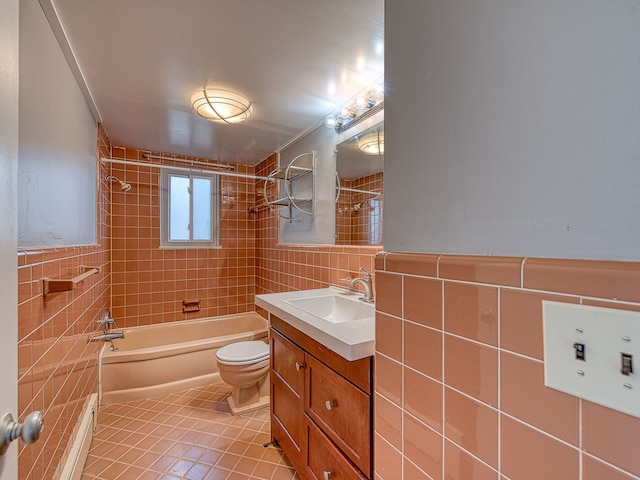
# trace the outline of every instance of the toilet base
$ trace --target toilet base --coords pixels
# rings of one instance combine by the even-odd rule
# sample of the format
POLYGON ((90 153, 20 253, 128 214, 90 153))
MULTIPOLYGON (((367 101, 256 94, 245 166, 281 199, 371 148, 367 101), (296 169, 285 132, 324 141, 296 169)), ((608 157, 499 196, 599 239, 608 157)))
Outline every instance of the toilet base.
POLYGON ((258 401, 251 403, 238 406, 234 400, 232 395, 227 397, 227 401, 231 410, 231 412, 234 416, 237 415, 248 413, 258 410, 265 407, 268 407, 270 403, 270 397, 268 396, 260 397, 258 401))
POLYGON ((252 384, 241 386, 236 385, 232 387, 232 393, 226 398, 233 415, 237 415, 254 411, 268 406, 270 402, 270 374, 268 369, 266 373, 258 382, 252 384))

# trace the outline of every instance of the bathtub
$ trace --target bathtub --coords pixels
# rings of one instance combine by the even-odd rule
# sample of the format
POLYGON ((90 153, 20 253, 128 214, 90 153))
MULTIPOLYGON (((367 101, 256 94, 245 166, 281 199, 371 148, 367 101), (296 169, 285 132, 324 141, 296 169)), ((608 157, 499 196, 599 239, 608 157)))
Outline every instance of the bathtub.
POLYGON ((220 379, 216 361, 216 352, 221 347, 237 341, 267 339, 269 322, 257 313, 246 313, 188 321, 180 321, 162 324, 122 329, 125 338, 105 342, 100 354, 100 403, 105 404, 147 398, 214 383, 220 379))

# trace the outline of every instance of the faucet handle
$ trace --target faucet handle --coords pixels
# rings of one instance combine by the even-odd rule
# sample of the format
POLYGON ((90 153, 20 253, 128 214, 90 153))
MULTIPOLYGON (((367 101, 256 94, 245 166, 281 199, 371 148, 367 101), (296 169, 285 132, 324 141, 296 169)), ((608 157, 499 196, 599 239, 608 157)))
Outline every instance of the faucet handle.
POLYGON ((116 328, 120 328, 115 319, 115 318, 104 317, 104 318, 97 320, 97 323, 103 326, 105 329, 112 325, 116 328))
POLYGON ((371 280, 371 276, 369 272, 365 269, 362 267, 360 267, 359 270, 360 272, 364 273, 365 277, 364 275, 365 280, 371 280))

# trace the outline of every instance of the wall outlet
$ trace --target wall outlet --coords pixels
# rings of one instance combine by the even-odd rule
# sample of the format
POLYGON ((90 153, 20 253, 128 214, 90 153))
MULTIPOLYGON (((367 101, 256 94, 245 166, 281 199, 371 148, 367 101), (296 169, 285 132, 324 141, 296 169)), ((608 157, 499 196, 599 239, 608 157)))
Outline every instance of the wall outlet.
POLYGON ((544 356, 545 385, 549 387, 640 418, 640 312, 570 304, 543 300, 544 356))

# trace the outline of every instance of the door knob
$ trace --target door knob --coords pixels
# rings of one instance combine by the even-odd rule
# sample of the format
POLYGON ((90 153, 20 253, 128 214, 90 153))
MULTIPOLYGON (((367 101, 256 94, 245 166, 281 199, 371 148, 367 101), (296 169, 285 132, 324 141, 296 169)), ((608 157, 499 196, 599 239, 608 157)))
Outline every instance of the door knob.
POLYGON ((42 412, 38 411, 34 411, 28 415, 23 423, 15 422, 11 414, 6 414, 0 424, 0 455, 4 454, 12 441, 20 437, 25 444, 30 444, 36 441, 40 436, 43 429, 44 418, 42 412))
POLYGON ((305 364, 304 363, 296 362, 295 365, 295 367, 297 371, 301 371, 305 366, 305 364))

